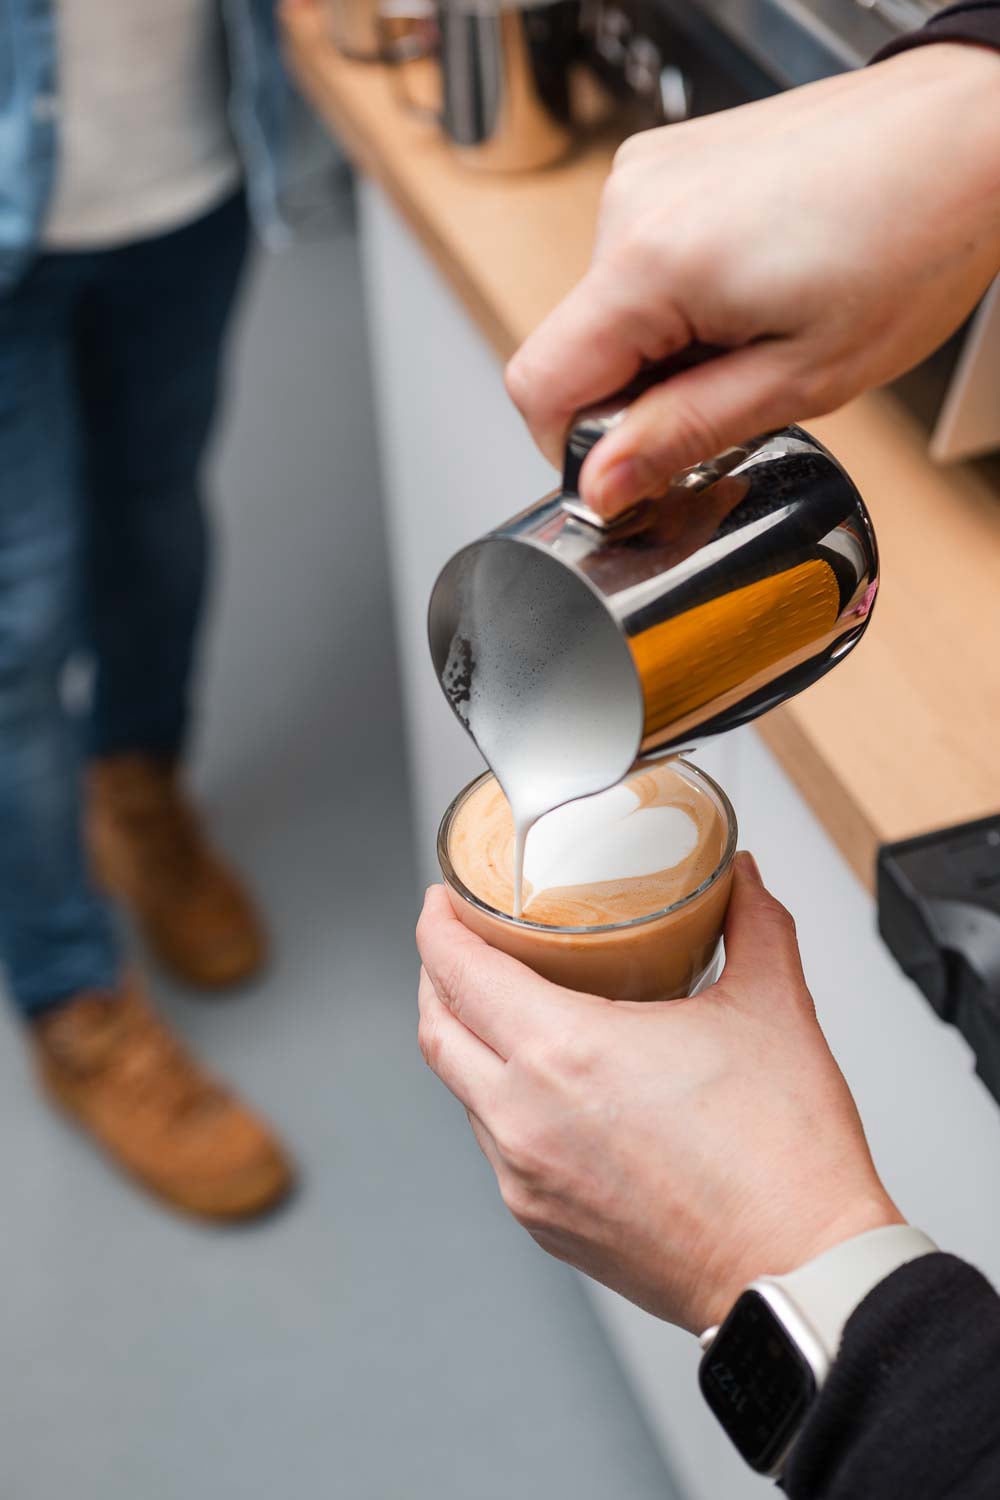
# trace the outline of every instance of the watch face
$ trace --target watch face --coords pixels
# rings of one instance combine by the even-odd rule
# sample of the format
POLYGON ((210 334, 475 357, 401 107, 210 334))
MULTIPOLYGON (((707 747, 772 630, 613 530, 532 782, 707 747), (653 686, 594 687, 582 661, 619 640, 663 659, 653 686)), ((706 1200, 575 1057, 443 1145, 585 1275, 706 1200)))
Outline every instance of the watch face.
POLYGON ((701 1362, 699 1369, 699 1384, 707 1402, 746 1462, 758 1472, 769 1473, 774 1469, 805 1416, 816 1393, 816 1379, 810 1366, 764 1299, 755 1291, 746 1291, 739 1298, 701 1362))

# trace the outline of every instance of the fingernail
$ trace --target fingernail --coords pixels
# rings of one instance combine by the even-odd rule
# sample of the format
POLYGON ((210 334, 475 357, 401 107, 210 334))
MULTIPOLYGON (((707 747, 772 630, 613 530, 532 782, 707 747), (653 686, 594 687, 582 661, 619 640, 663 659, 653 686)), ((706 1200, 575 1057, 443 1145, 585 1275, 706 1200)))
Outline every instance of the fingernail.
POLYGON ((641 497, 641 485, 638 467, 634 459, 624 458, 615 462, 598 474, 592 484, 592 496, 595 506, 604 513, 611 514, 632 504, 641 497))
POLYGON ((755 857, 748 851, 741 851, 739 856, 747 873, 759 884, 763 884, 761 873, 755 857))

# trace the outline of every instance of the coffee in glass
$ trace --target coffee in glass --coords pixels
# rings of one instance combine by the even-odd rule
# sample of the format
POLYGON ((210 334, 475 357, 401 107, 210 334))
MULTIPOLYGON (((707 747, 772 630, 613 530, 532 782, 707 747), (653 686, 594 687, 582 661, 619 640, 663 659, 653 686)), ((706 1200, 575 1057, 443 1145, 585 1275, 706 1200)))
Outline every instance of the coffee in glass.
POLYGON ((492 774, 481 775, 458 795, 445 814, 438 836, 438 857, 454 911, 469 929, 555 983, 619 1000, 642 1001, 676 999, 712 982, 721 967, 721 939, 738 833, 735 814, 723 790, 707 775, 679 757, 643 765, 610 790, 560 807, 535 823, 526 841, 523 915, 514 918, 514 824, 506 798, 492 774))

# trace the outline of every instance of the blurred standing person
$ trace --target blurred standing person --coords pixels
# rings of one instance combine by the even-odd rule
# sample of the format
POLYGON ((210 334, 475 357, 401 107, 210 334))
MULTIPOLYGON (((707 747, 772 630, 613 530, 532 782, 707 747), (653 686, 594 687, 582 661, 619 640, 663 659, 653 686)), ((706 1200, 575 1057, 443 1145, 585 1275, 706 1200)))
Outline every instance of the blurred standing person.
POLYGON ((186 982, 212 989, 247 979, 265 959, 265 935, 248 893, 212 848, 178 777, 209 552, 198 474, 217 401, 223 340, 245 257, 249 210, 266 236, 282 237, 280 152, 289 99, 279 60, 271 0, 8 0, 0 24, 0 958, 46 1091, 131 1175, 174 1206, 209 1217, 241 1216, 267 1209, 287 1192, 291 1164, 269 1128, 191 1056, 150 1008, 139 979, 125 970, 108 897, 125 902, 160 960, 186 982), (80 648, 92 655, 95 688, 86 716, 73 715, 64 696, 64 667, 80 648))

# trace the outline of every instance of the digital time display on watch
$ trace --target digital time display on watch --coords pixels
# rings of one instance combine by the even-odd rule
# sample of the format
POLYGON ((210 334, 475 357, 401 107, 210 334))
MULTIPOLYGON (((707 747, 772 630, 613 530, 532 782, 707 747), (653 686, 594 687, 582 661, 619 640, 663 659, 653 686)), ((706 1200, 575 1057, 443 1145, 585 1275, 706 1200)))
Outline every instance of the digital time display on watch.
POLYGON ((699 1384, 706 1401, 745 1461, 756 1471, 765 1474, 775 1473, 817 1393, 816 1380, 812 1369, 763 1297, 751 1289, 741 1295, 699 1364, 699 1384))

